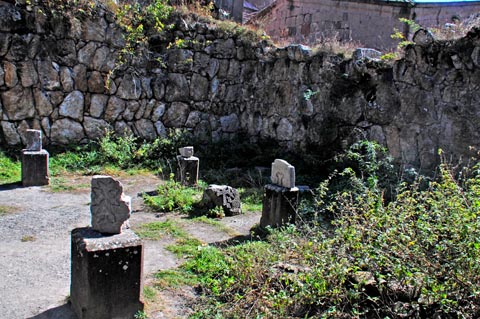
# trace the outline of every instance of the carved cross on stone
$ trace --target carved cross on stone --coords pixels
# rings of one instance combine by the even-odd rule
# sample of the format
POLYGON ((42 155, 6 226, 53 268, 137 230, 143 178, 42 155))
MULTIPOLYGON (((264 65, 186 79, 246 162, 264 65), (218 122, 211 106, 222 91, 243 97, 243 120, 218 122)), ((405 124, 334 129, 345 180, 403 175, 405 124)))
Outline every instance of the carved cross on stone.
POLYGON ((286 188, 295 188, 295 168, 284 160, 280 159, 276 159, 272 164, 272 168, 271 177, 272 183, 286 188))
POLYGON ((241 213, 241 206, 240 197, 237 189, 231 187, 226 185, 217 185, 213 184, 208 186, 208 187, 204 192, 202 200, 202 205, 207 208, 213 208, 216 206, 221 206, 223 209, 226 216, 232 216, 237 215, 241 213))
POLYGON ((97 231, 101 233, 116 234, 120 234, 123 228, 128 228, 128 221, 131 211, 131 198, 123 194, 123 187, 121 183, 109 176, 97 175, 92 178, 91 187, 91 217, 92 227, 97 231))

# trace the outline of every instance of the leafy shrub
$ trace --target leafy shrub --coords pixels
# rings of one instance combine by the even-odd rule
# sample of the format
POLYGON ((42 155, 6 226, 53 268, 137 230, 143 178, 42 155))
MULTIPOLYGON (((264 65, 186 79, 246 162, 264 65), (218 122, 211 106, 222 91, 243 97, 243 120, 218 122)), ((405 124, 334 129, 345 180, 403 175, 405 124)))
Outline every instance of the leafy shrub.
POLYGON ((97 142, 93 142, 89 145, 81 146, 62 152, 53 152, 50 163, 53 175, 63 171, 69 171, 82 172, 88 174, 97 174, 103 171, 105 167, 115 167, 120 169, 143 168, 151 169, 166 173, 170 170, 170 160, 175 157, 178 147, 188 143, 188 138, 180 131, 171 132, 167 138, 158 138, 150 142, 141 140, 133 135, 121 136, 115 136, 112 131, 107 131, 105 135, 97 142))
POLYGON ((187 263, 185 269, 201 277, 203 291, 213 301, 198 305, 198 313, 210 313, 229 318, 243 318, 247 308, 249 317, 276 318, 411 318, 477 318, 480 314, 480 265, 478 261, 480 257, 480 163, 468 170, 463 170, 461 182, 456 179, 452 169, 444 162, 440 167, 439 179, 428 183, 426 189, 420 176, 413 184, 402 184, 397 195, 388 202, 384 200, 378 173, 381 165, 364 160, 373 157, 366 152, 361 159, 362 173, 350 174, 362 184, 344 191, 328 192, 332 180, 328 180, 321 186, 316 199, 318 211, 330 211, 335 215, 331 227, 308 224, 273 230, 264 242, 243 244, 221 250, 204 250, 187 263))
POLYGON ((177 211, 184 213, 191 212, 194 204, 200 201, 204 188, 207 186, 200 182, 199 188, 191 188, 183 185, 173 179, 173 173, 169 180, 158 186, 156 195, 152 196, 147 195, 143 195, 144 204, 156 211, 166 212, 177 211))

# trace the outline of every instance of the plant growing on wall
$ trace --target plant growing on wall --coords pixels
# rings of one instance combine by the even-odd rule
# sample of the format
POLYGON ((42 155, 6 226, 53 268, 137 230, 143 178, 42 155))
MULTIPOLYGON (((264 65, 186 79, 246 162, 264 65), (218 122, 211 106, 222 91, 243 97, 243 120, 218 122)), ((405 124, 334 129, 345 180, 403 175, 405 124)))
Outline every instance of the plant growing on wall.
MULTIPOLYGON (((391 36, 392 39, 396 39, 400 40, 399 45, 398 43, 397 48, 401 49, 408 45, 413 43, 412 41, 408 40, 408 35, 406 35, 402 32, 400 31, 396 28, 394 28, 394 32, 391 36)), ((413 20, 404 18, 399 18, 399 21, 405 24, 409 27, 409 33, 413 34, 421 28, 422 27, 413 20)))
POLYGON ((119 59, 120 64, 127 63, 130 58, 137 54, 140 47, 147 47, 147 29, 160 34, 165 28, 165 21, 167 21, 174 8, 168 4, 166 0, 154 0, 147 6, 142 6, 138 3, 128 3, 119 7, 115 13, 117 23, 125 32, 126 45, 122 50, 119 59))

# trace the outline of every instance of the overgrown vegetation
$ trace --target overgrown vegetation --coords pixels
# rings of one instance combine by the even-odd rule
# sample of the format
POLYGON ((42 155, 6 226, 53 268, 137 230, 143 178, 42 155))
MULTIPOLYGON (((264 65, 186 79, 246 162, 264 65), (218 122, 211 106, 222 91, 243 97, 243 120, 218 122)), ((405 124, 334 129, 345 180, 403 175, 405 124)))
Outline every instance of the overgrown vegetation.
POLYGON ((186 137, 180 132, 172 132, 167 138, 158 138, 153 141, 147 142, 132 136, 116 136, 111 132, 107 132, 105 136, 98 141, 84 146, 80 146, 72 150, 64 151, 56 151, 52 152, 50 164, 53 175, 67 171, 80 173, 88 175, 97 174, 106 170, 113 170, 117 169, 128 170, 146 168, 161 173, 168 174, 171 170, 171 159, 175 158, 177 148, 185 143, 186 137))
POLYGON ((356 145, 344 156, 353 164, 320 185, 317 191, 313 208, 317 215, 312 215, 308 222, 271 231, 265 240, 245 243, 223 248, 193 245, 186 256, 191 255, 181 269, 187 277, 195 276, 200 284, 203 295, 192 318, 430 318, 435 317, 460 318, 476 318, 480 315, 479 294, 480 220, 478 216, 480 204, 480 164, 462 170, 459 179, 453 169, 445 162, 441 165, 438 180, 432 181, 418 176, 410 183, 402 183, 389 201, 385 200, 386 189, 383 185, 381 177, 388 159, 381 155, 382 150, 373 143, 364 142, 356 145), (329 213, 333 218, 329 224, 314 217, 329 213), (342 186, 331 187, 337 175, 346 183, 342 186))

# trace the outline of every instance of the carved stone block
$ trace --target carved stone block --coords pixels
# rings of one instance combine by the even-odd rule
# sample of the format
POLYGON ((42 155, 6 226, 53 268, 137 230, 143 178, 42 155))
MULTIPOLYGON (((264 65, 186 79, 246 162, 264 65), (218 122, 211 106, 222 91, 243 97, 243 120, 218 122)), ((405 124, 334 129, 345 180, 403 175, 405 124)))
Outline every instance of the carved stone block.
POLYGON ((101 233, 116 234, 120 233, 123 229, 128 228, 128 221, 131 211, 131 198, 123 194, 123 187, 121 183, 109 176, 96 175, 92 178, 91 187, 91 221, 93 229, 101 233))

